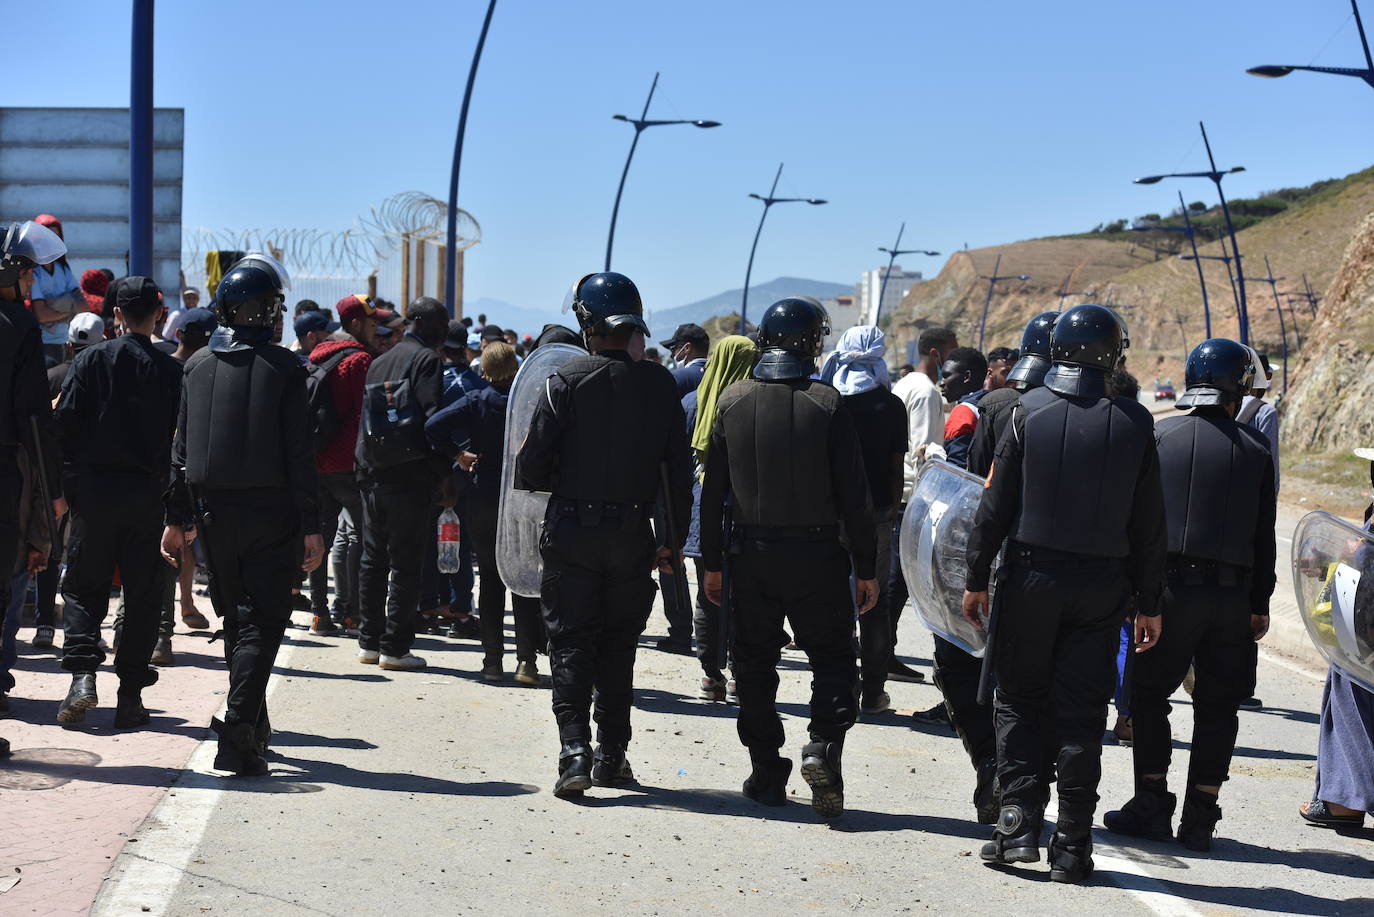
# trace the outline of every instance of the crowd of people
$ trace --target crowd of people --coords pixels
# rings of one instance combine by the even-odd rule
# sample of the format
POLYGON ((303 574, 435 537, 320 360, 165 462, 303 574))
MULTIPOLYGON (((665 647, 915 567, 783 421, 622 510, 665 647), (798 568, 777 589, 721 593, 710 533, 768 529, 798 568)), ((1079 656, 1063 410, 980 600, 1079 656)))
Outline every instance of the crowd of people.
MULTIPOLYGON (((668 629, 658 649, 698 656, 701 700, 738 704, 738 732, 751 764, 742 792, 763 805, 783 805, 792 765, 775 705, 781 650, 792 644, 812 667, 811 718, 799 768, 821 816, 844 812, 843 740, 857 721, 892 711, 887 682, 926 679, 898 656, 898 625, 910 594, 902 559, 903 519, 923 476, 959 468, 983 480, 977 515, 968 521, 966 591, 951 612, 990 632, 983 661, 936 629, 933 677, 944 701, 914 715, 915 725, 953 728, 969 754, 975 819, 994 828, 982 858, 1005 863, 1038 861, 1050 784, 1058 782, 1059 816, 1048 846, 1052 879, 1081 882, 1089 873, 1107 703, 1117 698, 1116 738, 1134 744, 1136 786, 1103 821, 1114 832, 1209 849, 1243 706, 1250 705, 1274 581, 1278 414, 1264 398, 1273 369, 1264 355, 1225 338, 1206 341, 1190 354, 1181 415, 1155 424, 1126 368, 1128 337, 1121 317, 1096 304, 1035 316, 1017 348, 971 349, 948 327, 920 329, 915 363, 890 370, 884 331, 871 325, 846 329, 827 355, 828 315, 815 299, 788 297, 766 309, 756 333, 717 339, 689 323, 651 349, 637 288, 619 273, 587 274, 570 294, 577 329, 549 324, 536 337, 449 315, 442 303, 422 295, 401 311, 362 293, 327 308, 303 299, 293 309, 294 346, 282 347, 288 274, 272 257, 252 252, 228 267, 206 308, 189 288, 174 311, 151 278, 87 271, 78 284, 64 261, 60 222, 49 216, 5 229, 0 275, 0 358, 6 361, 0 452, 6 541, 17 563, 6 583, 0 685, 13 690, 16 634, 32 596, 33 647, 51 647, 60 625, 62 664, 72 680, 55 718, 75 729, 98 707, 97 676, 108 654, 100 632, 115 588, 121 600, 113 634, 117 729, 149 724, 141 693, 174 658, 170 638, 175 622, 207 631, 193 595, 203 585, 220 619, 230 686, 214 766, 237 776, 264 775, 272 732, 264 695, 293 611, 308 612, 313 635, 357 637, 357 662, 403 673, 427 666, 412 650, 418 632, 481 642, 484 681, 550 688, 560 747, 554 792, 563 798, 629 782, 635 655, 660 583, 668 629), (540 595, 511 594, 516 667, 506 671, 506 589, 497 559, 504 486, 549 495, 539 539, 540 595), (578 354, 536 380, 533 415, 508 454, 511 397, 521 362, 549 344, 573 344, 578 354), (1174 829, 1168 697, 1187 681, 1193 697, 1194 733, 1179 825, 1174 829), (456 553, 445 519, 459 519, 456 553)), ((1348 825, 1374 806, 1348 759, 1369 760, 1374 709, 1363 686, 1334 674, 1321 735, 1335 761, 1303 817, 1321 824, 1348 825)))

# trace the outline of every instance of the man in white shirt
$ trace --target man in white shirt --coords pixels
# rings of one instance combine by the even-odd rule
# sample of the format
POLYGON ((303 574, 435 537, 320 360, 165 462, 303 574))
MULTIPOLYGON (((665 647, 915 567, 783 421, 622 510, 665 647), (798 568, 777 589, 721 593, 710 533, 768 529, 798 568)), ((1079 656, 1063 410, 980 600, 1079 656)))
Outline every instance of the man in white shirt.
MULTIPOLYGON (((895 649, 900 616, 910 596, 901 566, 899 537, 902 517, 923 460, 943 454, 944 424, 944 401, 936 384, 941 366, 958 344, 955 333, 948 328, 940 327, 922 330, 918 340, 918 361, 914 371, 901 378, 893 388, 893 394, 902 400, 908 414, 908 437, 910 448, 905 457, 902 503, 894 521, 892 544, 893 555, 888 587, 888 601, 895 649)), ((924 676, 898 660, 894 654, 889 669, 889 680, 913 682, 924 681, 924 676)))

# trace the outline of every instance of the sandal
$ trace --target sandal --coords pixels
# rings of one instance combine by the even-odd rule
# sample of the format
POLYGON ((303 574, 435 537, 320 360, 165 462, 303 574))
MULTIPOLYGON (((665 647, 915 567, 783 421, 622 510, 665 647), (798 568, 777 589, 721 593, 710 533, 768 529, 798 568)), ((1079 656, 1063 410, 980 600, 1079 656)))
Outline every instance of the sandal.
POLYGON ((1347 815, 1334 814, 1330 809, 1328 803, 1319 799, 1314 799, 1300 806, 1299 810, 1301 817, 1309 823, 1323 827, 1362 827, 1364 821, 1365 813, 1357 812, 1347 815))

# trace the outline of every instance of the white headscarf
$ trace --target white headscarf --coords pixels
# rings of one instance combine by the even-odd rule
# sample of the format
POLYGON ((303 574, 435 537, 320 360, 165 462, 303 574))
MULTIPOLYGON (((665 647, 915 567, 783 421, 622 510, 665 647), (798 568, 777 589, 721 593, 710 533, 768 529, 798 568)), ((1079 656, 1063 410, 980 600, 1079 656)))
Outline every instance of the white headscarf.
POLYGON ((886 350, 884 333, 875 326, 858 326, 847 329, 840 337, 836 350, 826 361, 820 373, 821 380, 834 385, 842 395, 856 395, 880 387, 891 390, 891 382, 888 368, 883 358, 886 350))

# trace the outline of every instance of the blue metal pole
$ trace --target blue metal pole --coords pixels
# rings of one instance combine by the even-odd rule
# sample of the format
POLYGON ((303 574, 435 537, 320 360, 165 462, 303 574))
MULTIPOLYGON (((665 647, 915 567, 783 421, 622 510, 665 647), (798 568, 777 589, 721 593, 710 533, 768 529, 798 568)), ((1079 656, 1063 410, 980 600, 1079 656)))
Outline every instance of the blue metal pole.
POLYGON ((885 296, 885 291, 891 271, 895 262, 904 230, 905 222, 900 226, 897 238, 890 255, 889 264, 886 271, 883 275, 880 285, 879 296, 874 308, 872 325, 878 327, 881 310, 885 296))
POLYGON ((131 38, 129 220, 129 274, 150 277, 154 275, 153 241, 153 132, 154 0, 133 0, 131 38))
POLYGON ((490 0, 472 60, 464 94, 456 136, 449 191, 445 257, 445 304, 451 316, 458 318, 456 282, 458 193, 463 145, 470 103, 480 59, 497 0, 490 0))
POLYGON ((983 348, 986 322, 995 285, 997 281, 1001 255, 999 253, 996 260, 993 274, 989 279, 989 286, 982 312, 979 324, 978 335, 978 348, 981 352, 983 348))
POLYGON ((767 213, 771 205, 784 164, 780 163, 779 167, 767 198, 763 201, 764 207, 751 248, 746 270, 746 276, 742 296, 739 327, 738 333, 744 336, 747 332, 747 304, 753 263, 758 243, 767 213))
POLYGON ((1212 335, 1209 302, 1204 273, 1198 253, 1194 230, 1191 224, 1184 198, 1180 190, 1179 199, 1182 213, 1185 221, 1186 231, 1192 250, 1198 275, 1203 302, 1205 326, 1205 339, 1211 339, 1212 335))
POLYGON ((637 147, 638 140, 644 128, 643 123, 647 118, 647 114, 660 74, 656 72, 639 121, 635 123, 635 132, 618 187, 609 228, 604 271, 609 272, 611 268, 611 259, 618 212, 630 166, 637 147))
MULTIPOLYGON (((1245 289, 1242 259, 1228 205, 1222 186, 1221 177, 1213 178, 1217 190, 1231 242, 1232 254, 1235 264, 1234 272, 1238 294, 1238 318, 1240 343, 1249 345, 1249 328, 1247 295, 1245 289)), ((1213 175, 1218 173, 1204 125, 1200 120, 1199 125, 1213 175)))

